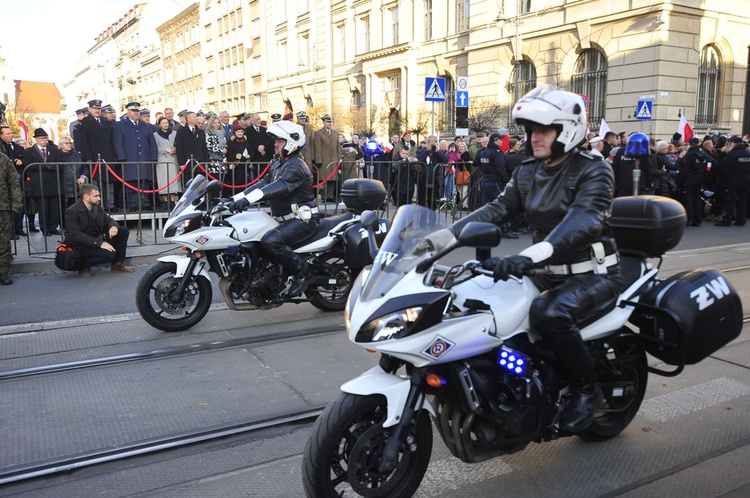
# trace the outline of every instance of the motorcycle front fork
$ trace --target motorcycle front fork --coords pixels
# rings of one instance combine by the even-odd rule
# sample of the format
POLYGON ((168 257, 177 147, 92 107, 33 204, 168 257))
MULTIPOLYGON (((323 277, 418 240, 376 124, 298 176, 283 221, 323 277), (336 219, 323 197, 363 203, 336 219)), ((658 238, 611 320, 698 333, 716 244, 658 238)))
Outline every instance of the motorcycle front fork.
POLYGON ((190 253, 190 260, 186 269, 178 285, 170 295, 170 299, 173 303, 177 303, 181 302, 184 296, 184 293, 193 277, 193 272, 199 260, 194 253, 190 253))
POLYGON ((417 369, 414 369, 410 376, 411 385, 402 415, 399 421, 392 429, 384 448, 381 461, 378 466, 378 472, 384 475, 391 471, 396 463, 401 446, 406 440, 413 424, 415 415, 418 415, 417 406, 424 401, 424 379, 421 372, 417 369))

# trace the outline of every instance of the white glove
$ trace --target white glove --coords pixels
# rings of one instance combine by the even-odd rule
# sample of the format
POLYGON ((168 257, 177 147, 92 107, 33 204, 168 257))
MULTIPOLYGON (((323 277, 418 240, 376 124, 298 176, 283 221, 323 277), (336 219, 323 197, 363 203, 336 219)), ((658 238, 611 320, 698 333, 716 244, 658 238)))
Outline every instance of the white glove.
POLYGON ((233 196, 232 199, 233 201, 237 201, 244 198, 251 204, 259 201, 263 198, 264 194, 262 189, 258 188, 251 191, 246 195, 242 192, 233 196))
POLYGON ((546 241, 542 241, 527 248, 519 253, 520 256, 524 256, 529 258, 536 264, 544 261, 550 258, 554 252, 554 248, 552 244, 546 241))

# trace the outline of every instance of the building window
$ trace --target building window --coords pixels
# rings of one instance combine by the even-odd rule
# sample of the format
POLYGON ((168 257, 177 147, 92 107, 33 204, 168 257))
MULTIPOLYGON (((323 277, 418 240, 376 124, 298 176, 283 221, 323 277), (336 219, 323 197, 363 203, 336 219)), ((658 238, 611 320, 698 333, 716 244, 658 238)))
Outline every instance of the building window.
POLYGON ((424 41, 432 40, 432 23, 433 19, 432 14, 432 8, 433 4, 432 0, 424 0, 424 41))
POLYGON ((598 130, 605 115, 606 109, 606 99, 608 63, 605 55, 599 50, 595 48, 582 50, 575 64, 571 83, 572 91, 586 96, 589 103, 587 112, 591 131, 598 130))
POLYGON ((333 63, 343 63, 346 59, 345 50, 346 46, 345 29, 345 24, 341 24, 333 27, 333 63))
POLYGON ((698 79, 696 99, 695 126, 701 128, 714 126, 718 122, 719 100, 719 89, 721 73, 721 61, 718 53, 714 46, 708 45, 702 49, 698 70, 698 79))
POLYGON ((299 56, 298 67, 309 67, 309 33, 307 32, 300 36, 299 41, 299 56))
POLYGON ((251 34, 252 38, 259 38, 260 36, 260 20, 261 19, 257 18, 251 21, 251 34))
POLYGON ((287 22, 287 4, 286 0, 277 0, 276 4, 275 4, 274 8, 276 12, 276 20, 277 24, 281 24, 287 22))
POLYGON ((532 62, 524 59, 519 62, 518 66, 514 65, 507 88, 509 95, 509 103, 507 113, 507 127, 508 129, 519 133, 523 131, 512 122, 511 115, 511 111, 518 99, 533 89, 537 87, 537 80, 536 69, 532 62))
POLYGON ((361 108, 362 106, 362 99, 360 91, 356 90, 355 89, 352 93, 352 97, 351 106, 355 108, 361 108))
POLYGON ((456 93, 454 79, 450 76, 445 76, 445 101, 437 105, 436 111, 441 120, 441 127, 444 133, 453 133, 455 130, 455 121, 456 93))
POLYGON ((370 51, 370 20, 369 15, 361 18, 359 22, 360 24, 358 32, 360 36, 357 35, 358 53, 366 53, 370 51))
POLYGON ((252 58, 252 73, 253 75, 257 75, 261 74, 261 56, 257 56, 252 58))
POLYGON ((393 46, 398 45, 399 41, 399 7, 394 8, 389 10, 390 15, 391 27, 391 42, 393 46))
POLYGON ((456 0, 456 34, 468 31, 469 27, 470 4, 470 0, 456 0))
POLYGON ((277 64, 278 70, 278 74, 282 75, 288 73, 288 57, 287 44, 286 40, 282 40, 278 46, 279 50, 277 64))

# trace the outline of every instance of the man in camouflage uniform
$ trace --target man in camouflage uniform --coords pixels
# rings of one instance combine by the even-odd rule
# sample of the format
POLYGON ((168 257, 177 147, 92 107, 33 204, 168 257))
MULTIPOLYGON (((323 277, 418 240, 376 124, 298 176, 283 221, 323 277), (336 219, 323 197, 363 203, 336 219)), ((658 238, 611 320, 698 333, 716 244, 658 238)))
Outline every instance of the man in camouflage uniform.
POLYGON ((6 155, 0 153, 0 285, 12 285, 12 266, 11 235, 13 231, 14 223, 13 212, 20 213, 23 206, 19 176, 14 165, 6 155))

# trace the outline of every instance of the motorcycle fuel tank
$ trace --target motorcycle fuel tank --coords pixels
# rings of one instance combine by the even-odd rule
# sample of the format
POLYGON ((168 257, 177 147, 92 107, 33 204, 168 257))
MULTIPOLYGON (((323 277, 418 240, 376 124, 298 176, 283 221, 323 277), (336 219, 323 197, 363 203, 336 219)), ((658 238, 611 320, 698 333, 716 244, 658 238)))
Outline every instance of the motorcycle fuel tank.
POLYGON ((252 211, 235 214, 226 220, 236 229, 238 239, 242 242, 259 241, 265 233, 279 225, 270 215, 262 211, 252 211))

